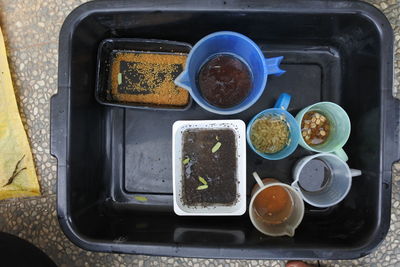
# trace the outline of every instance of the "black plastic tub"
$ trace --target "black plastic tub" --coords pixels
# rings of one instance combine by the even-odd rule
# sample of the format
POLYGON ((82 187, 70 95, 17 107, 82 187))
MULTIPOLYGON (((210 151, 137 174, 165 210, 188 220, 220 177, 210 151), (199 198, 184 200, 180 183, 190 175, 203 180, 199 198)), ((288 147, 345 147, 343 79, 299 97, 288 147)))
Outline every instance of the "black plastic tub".
MULTIPOLYGON (((370 253, 385 238, 390 222, 391 192, 391 167, 393 162, 399 159, 399 103, 392 96, 393 62, 393 35, 388 21, 377 9, 365 3, 346 1, 239 1, 218 0, 192 4, 188 1, 96 1, 79 6, 66 20, 60 33, 59 62, 59 92, 51 100, 51 150, 58 160, 58 217, 62 228, 69 239, 82 248, 98 251, 209 258, 340 259, 358 258, 370 253), (287 92, 293 96, 289 111, 294 114, 307 105, 324 100, 340 104, 349 114, 352 124, 351 137, 344 148, 350 157, 349 166, 362 170, 363 176, 354 178, 351 191, 343 202, 329 209, 313 209, 307 205, 304 219, 293 238, 264 236, 253 227, 247 214, 237 217, 178 217, 172 211, 171 126, 175 120, 237 118, 248 122, 253 115, 266 108, 271 107, 281 92, 287 92), (99 44, 106 38, 143 38, 172 40, 193 44, 207 34, 222 30, 231 30, 247 35, 259 45, 267 57, 284 55, 282 68, 287 71, 283 76, 270 78, 265 92, 256 104, 247 111, 231 116, 220 116, 206 112, 194 103, 189 110, 182 112, 169 112, 127 109, 101 105, 94 98, 96 70, 96 55, 99 44), (149 201, 141 202, 136 199, 136 195, 145 195, 149 201)), ((278 161, 264 160, 247 150, 248 190, 255 184, 250 173, 255 170, 262 176, 275 177, 286 183, 291 182, 291 168, 297 159, 310 153, 299 147, 290 158, 278 161)))

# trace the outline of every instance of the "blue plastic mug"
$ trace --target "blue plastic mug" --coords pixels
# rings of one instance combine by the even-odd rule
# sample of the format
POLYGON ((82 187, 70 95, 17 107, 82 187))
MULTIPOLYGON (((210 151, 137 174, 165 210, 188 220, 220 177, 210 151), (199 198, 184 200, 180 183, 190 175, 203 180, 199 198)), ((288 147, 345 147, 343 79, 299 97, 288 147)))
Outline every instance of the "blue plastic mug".
POLYGON ((291 98, 290 94, 282 93, 279 97, 274 107, 274 108, 267 109, 257 114, 249 123, 247 127, 247 141, 252 150, 260 156, 266 159, 273 160, 279 160, 284 158, 288 156, 294 152, 298 145, 300 136, 300 127, 296 120, 290 113, 286 111, 289 105, 291 98), (287 123, 289 128, 289 141, 285 148, 275 153, 268 154, 257 150, 253 145, 250 138, 251 134, 251 130, 253 125, 256 120, 268 116, 283 116, 287 123))
POLYGON ((175 84, 189 91, 193 99, 203 108, 208 111, 218 114, 226 115, 239 113, 247 109, 257 101, 264 91, 267 81, 268 74, 282 75, 285 71, 280 69, 279 65, 284 57, 278 57, 266 59, 258 46, 249 38, 239 33, 226 31, 209 34, 196 43, 190 52, 187 59, 185 69, 175 80, 175 84), (196 80, 198 74, 201 68, 205 63, 218 54, 229 54, 239 59, 247 64, 252 74, 253 81, 253 86, 248 96, 239 104, 233 107, 227 108, 217 107, 207 102, 203 97, 197 85, 196 80))

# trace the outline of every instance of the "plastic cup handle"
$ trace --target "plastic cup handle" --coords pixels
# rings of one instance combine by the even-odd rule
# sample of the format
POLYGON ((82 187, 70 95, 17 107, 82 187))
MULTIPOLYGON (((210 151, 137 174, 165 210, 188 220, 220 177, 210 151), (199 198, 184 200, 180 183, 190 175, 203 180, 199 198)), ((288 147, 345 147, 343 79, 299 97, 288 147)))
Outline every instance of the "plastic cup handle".
POLYGON ((291 97, 290 95, 286 93, 281 93, 279 97, 274 107, 274 108, 278 108, 283 110, 287 110, 288 107, 290 103, 291 97))
POLYGON ((335 154, 341 159, 346 162, 347 160, 348 162, 348 157, 344 150, 342 149, 344 148, 341 148, 332 152, 335 154))
POLYGON ((259 176, 256 172, 253 172, 253 176, 257 183, 260 187, 261 189, 264 185, 264 184, 260 177, 259 176))
POLYGON ((279 76, 286 72, 285 70, 280 69, 280 67, 279 66, 283 58, 283 56, 279 56, 281 57, 267 58, 265 60, 265 64, 267 73, 264 73, 267 75, 272 74, 278 76, 279 76))
POLYGON ((361 176, 362 174, 361 170, 355 169, 350 169, 351 173, 351 175, 352 177, 361 176))

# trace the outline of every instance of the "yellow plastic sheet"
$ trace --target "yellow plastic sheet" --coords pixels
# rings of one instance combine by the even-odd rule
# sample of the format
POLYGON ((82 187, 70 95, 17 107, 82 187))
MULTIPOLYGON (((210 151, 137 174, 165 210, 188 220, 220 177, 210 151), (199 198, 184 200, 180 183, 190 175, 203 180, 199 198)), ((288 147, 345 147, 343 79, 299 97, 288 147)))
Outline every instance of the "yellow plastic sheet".
POLYGON ((30 147, 27 138, 18 110, 7 59, 3 35, 0 27, 0 199, 17 197, 36 196, 40 195, 40 190, 35 170, 30 147))

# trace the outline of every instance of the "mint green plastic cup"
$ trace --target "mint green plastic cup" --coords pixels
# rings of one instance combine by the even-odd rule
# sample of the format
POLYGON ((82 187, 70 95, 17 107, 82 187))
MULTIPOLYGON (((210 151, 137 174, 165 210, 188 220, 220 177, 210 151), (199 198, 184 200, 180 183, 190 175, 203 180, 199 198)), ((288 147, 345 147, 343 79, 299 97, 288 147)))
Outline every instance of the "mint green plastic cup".
POLYGON ((326 116, 330 123, 331 128, 327 140, 322 144, 314 146, 310 146, 304 141, 303 136, 300 137, 299 144, 304 148, 311 151, 318 152, 333 153, 343 160, 347 162, 348 157, 342 147, 344 146, 350 136, 351 126, 350 120, 347 114, 342 107, 334 103, 330 102, 318 102, 303 109, 297 114, 295 118, 301 128, 301 124, 304 114, 310 111, 314 111, 319 112, 325 116, 326 116))

